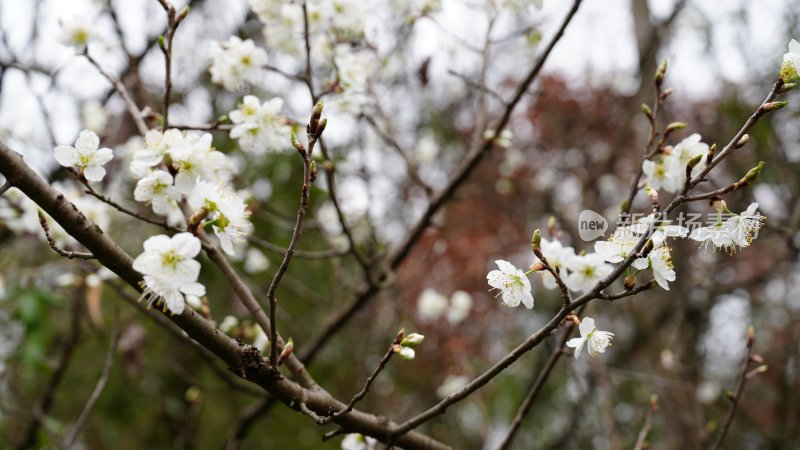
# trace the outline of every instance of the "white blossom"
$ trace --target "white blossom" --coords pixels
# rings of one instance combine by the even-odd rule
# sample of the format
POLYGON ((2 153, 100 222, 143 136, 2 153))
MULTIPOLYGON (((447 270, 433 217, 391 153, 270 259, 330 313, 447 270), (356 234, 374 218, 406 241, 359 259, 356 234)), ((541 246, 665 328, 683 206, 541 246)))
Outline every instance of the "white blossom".
POLYGON ((446 317, 449 323, 454 324, 458 324, 467 318, 471 311, 473 303, 472 296, 468 293, 464 291, 456 291, 451 296, 450 301, 450 305, 446 313, 446 317))
POLYGON ((89 130, 82 130, 75 142, 75 146, 57 146, 54 150, 54 154, 55 158, 59 164, 65 167, 71 167, 80 171, 88 181, 101 181, 107 172, 102 166, 113 159, 113 153, 111 149, 107 148, 99 148, 99 138, 95 133, 89 130))
POLYGON ((341 450, 376 450, 377 448, 378 441, 373 438, 356 433, 350 433, 345 436, 341 443, 341 450))
POLYGON ((241 148, 256 156, 269 152, 276 152, 287 148, 291 131, 284 117, 278 116, 283 106, 283 100, 277 97, 266 101, 262 104, 257 97, 250 95, 244 97, 238 109, 230 112, 229 116, 234 125, 230 133, 230 138, 239 140, 241 148))
POLYGON ((495 260, 500 270, 493 270, 487 274, 487 281, 492 288, 500 290, 502 297, 503 304, 510 307, 517 307, 521 302, 529 309, 533 308, 534 304, 534 299, 531 293, 531 287, 530 282, 525 273, 508 262, 503 260, 495 260))
POLYGON ((566 285, 573 291, 589 292, 598 281, 608 275, 613 271, 613 266, 605 262, 604 257, 596 253, 591 253, 584 255, 578 255, 570 259, 567 267, 570 271, 565 281, 566 285))
POLYGON ((691 160, 700 155, 705 157, 693 169, 691 175, 694 176, 703 169, 709 148, 706 143, 701 142, 702 137, 698 134, 694 133, 683 140, 665 153, 659 156, 657 161, 650 160, 644 161, 642 167, 647 183, 654 189, 658 190, 662 189, 671 193, 679 191, 683 186, 686 180, 686 166, 691 160))
POLYGON ((409 347, 401 347, 397 353, 400 358, 404 360, 411 360, 415 359, 415 350, 409 347))
POLYGON ((95 19, 89 14, 81 14, 60 20, 60 30, 58 39, 60 43, 66 46, 74 47, 77 53, 83 52, 91 41, 97 40, 98 36, 96 31, 95 19))
POLYGON ((614 334, 610 332, 598 330, 595 326, 594 318, 586 317, 579 324, 580 337, 572 338, 567 342, 567 346, 575 348, 574 356, 577 360, 585 344, 588 344, 587 352, 593 357, 600 353, 604 353, 607 347, 611 344, 614 334))
POLYGON ((789 82, 800 77, 800 43, 793 38, 788 45, 789 51, 783 55, 783 63, 781 69, 781 75, 784 82, 789 82))
POLYGON ((222 249, 230 255, 234 254, 233 244, 244 242, 247 236, 252 230, 252 225, 249 219, 250 213, 244 201, 230 189, 219 184, 205 181, 198 181, 188 199, 189 204, 195 211, 205 207, 209 212, 206 223, 211 225, 220 242, 222 249))
MULTIPOLYGON (((670 225, 668 221, 665 220, 657 226, 650 238, 652 240, 655 247, 659 247, 665 242, 667 238, 674 237, 686 237, 689 232, 688 228, 676 225, 670 225)), ((635 224, 626 228, 631 232, 640 235, 647 233, 653 227, 656 220, 654 215, 652 214, 641 219, 635 224)))
MULTIPOLYGON (((566 264, 575 256, 575 252, 573 248, 568 246, 564 246, 557 240, 549 240, 542 237, 540 245, 541 250, 549 265, 554 269, 560 270, 562 276, 566 276, 566 264)), ((541 271, 543 278, 543 282, 546 288, 551 289, 558 287, 554 277, 547 271, 541 271)))
POLYGON ((178 233, 171 238, 165 235, 159 235, 148 238, 143 244, 144 252, 133 261, 133 268, 144 276, 145 289, 142 297, 152 302, 163 301, 166 308, 174 314, 180 314, 184 311, 185 301, 184 294, 199 296, 205 295, 205 287, 197 281, 200 270, 200 263, 193 259, 198 255, 201 249, 201 244, 198 238, 189 233, 178 233))
POLYGON ((260 81, 262 68, 267 63, 267 54, 263 49, 256 47, 252 39, 242 40, 236 36, 231 36, 226 42, 213 44, 211 55, 212 62, 209 70, 213 82, 223 86, 228 90, 233 91, 242 87, 245 82, 256 83, 260 81))
POLYGON ((262 272, 268 269, 270 265, 269 259, 264 254, 264 253, 254 248, 249 248, 246 253, 244 263, 244 270, 248 273, 253 274, 262 272))
POLYGON ((639 270, 644 270, 648 268, 652 269, 654 277, 659 286, 666 290, 669 290, 668 283, 676 280, 676 274, 673 269, 669 247, 665 246, 661 246, 656 248, 650 252, 646 258, 640 258, 633 261, 632 266, 639 270))
POLYGON ((434 288, 425 288, 417 300, 417 315, 423 322, 427 322, 436 320, 444 314, 448 309, 448 303, 447 298, 440 294, 434 288))
POLYGON ((596 241, 594 247, 596 253, 604 258, 605 261, 612 263, 617 263, 621 262, 629 256, 633 251, 639 239, 636 235, 632 233, 630 229, 623 227, 616 230, 611 238, 607 241, 596 241))
POLYGON ((751 243, 756 233, 762 226, 766 218, 757 212, 758 203, 751 203, 745 211, 738 215, 734 215, 726 220, 725 225, 732 240, 734 245, 743 248, 748 247, 751 243))
POLYGON ((173 176, 164 170, 154 170, 138 181, 134 190, 134 200, 141 202, 150 203, 155 213, 161 215, 167 215, 176 205, 175 201, 179 199, 180 195, 173 183, 173 176))

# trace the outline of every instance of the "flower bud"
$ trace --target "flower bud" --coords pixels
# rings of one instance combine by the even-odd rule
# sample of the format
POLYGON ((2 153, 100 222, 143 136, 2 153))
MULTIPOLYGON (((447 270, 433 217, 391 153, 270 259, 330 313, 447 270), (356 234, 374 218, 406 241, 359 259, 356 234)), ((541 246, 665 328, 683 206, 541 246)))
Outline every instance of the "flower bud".
POLYGON ((752 348, 755 338, 755 330, 753 325, 749 325, 747 331, 747 346, 748 348, 752 348))
POLYGON ((305 156, 306 152, 306 151, 303 145, 298 141, 294 135, 293 133, 291 136, 291 143, 294 148, 302 155, 305 156))
POLYGON ((749 170, 745 176, 738 182, 746 184, 756 180, 762 170, 765 163, 761 160, 757 166, 749 170))
POLYGON ((537 263, 532 264, 529 268, 531 271, 536 272, 540 271, 545 269, 545 265, 541 262, 537 262, 537 263))
POLYGON ((750 139, 749 134, 744 134, 736 144, 734 148, 737 149, 741 148, 748 144, 750 139))
POLYGON ((404 338, 401 342, 401 346, 411 347, 415 347, 421 344, 424 340, 424 335, 416 333, 412 333, 404 338))
POLYGON ((756 364, 763 364, 764 362, 764 360, 762 356, 760 355, 754 354, 750 356, 750 361, 756 364))
POLYGON ((673 122, 669 124, 668 124, 665 130, 665 133, 668 134, 672 133, 674 131, 683 129, 687 127, 687 124, 683 122, 673 122))
POLYGON ((664 78, 666 73, 668 61, 665 58, 659 65, 656 72, 654 79, 656 87, 660 88, 663 83, 664 78))
POLYGON ((321 115, 324 107, 324 102, 319 100, 312 109, 312 113, 307 127, 307 131, 308 135, 313 137, 317 136, 318 128, 319 128, 321 115))
POLYGON ((645 183, 644 188, 645 191, 648 196, 649 200, 651 204, 654 208, 658 208, 659 206, 659 199, 657 191, 650 186, 649 184, 645 183))
POLYGON ((312 182, 313 183, 316 179, 318 174, 316 161, 312 160, 310 166, 309 171, 310 169, 310 182, 312 182))
POLYGON ((768 370, 768 366, 766 365, 761 365, 756 369, 757 373, 763 373, 767 371, 768 370))
POLYGON ((643 103, 642 103, 641 107, 642 111, 646 116, 649 120, 653 120, 652 110, 651 109, 647 104, 643 103))
POLYGON ((781 86, 780 93, 784 93, 789 91, 795 88, 797 84, 798 83, 785 83, 782 87, 781 86))
POLYGON ((673 92, 673 88, 665 88, 661 95, 662 100, 665 99, 670 96, 673 92))
POLYGON ((406 360, 413 360, 415 357, 415 352, 412 348, 406 347, 400 347, 399 351, 396 352, 401 359, 406 360))
POLYGON ((635 275, 629 275, 624 279, 624 283, 623 283, 625 290, 630 290, 634 288, 636 284, 637 280, 635 275))
POLYGON ((540 229, 536 229, 532 236, 531 243, 531 247, 534 253, 538 252, 540 250, 541 242, 541 233, 540 229))
POLYGON ((293 348, 294 346, 292 337, 290 337, 287 342, 277 360, 277 365, 281 365, 293 352, 293 348))
POLYGON ((658 395, 656 394, 651 394, 650 398, 649 398, 651 410, 654 413, 659 411, 658 395))
POLYGON ((716 212, 720 213, 724 212, 727 208, 726 202, 721 198, 716 196, 711 198, 710 202, 710 206, 714 208, 716 212))
POLYGON ((707 162, 711 162, 713 159, 717 148, 717 144, 715 143, 713 143, 710 147, 707 156, 707 162))
POLYGON ((691 168, 692 169, 697 166, 702 159, 704 155, 698 155, 694 157, 687 163, 687 165, 688 171, 691 172, 691 168))
POLYGON ((554 215, 550 215, 548 219, 547 224, 547 229, 548 233, 551 237, 556 235, 556 231, 557 219, 554 215))
POLYGON ((764 103, 760 108, 760 112, 769 112, 779 110, 787 106, 789 102, 783 101, 773 101, 775 102, 764 103))

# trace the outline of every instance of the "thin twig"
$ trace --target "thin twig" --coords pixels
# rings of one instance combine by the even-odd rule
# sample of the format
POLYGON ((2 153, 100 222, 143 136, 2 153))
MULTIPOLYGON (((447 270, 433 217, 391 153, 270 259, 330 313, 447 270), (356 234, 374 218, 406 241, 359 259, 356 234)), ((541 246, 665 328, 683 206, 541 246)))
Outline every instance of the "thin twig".
POLYGON ((108 197, 97 192, 85 178, 76 173, 74 173, 79 181, 86 187, 86 193, 91 195, 121 212, 137 219, 160 227, 166 230, 176 232, 181 232, 185 231, 178 227, 171 225, 166 221, 162 221, 151 219, 125 207, 118 203, 112 200, 108 197))
POLYGON ((148 128, 144 121, 141 110, 134 101, 124 84, 116 77, 104 69, 100 65, 89 53, 87 48, 83 54, 92 65, 109 81, 116 92, 119 93, 125 102, 129 113, 133 119, 138 131, 142 136, 146 134, 148 130, 148 128))
POLYGON ((652 426, 652 420, 653 416, 658 410, 657 396, 654 393, 649 400, 650 404, 648 410, 643 426, 637 438, 635 445, 634 450, 644 450, 647 445, 647 437, 652 426))
POLYGON ((377 377, 381 373, 395 353, 394 347, 401 343, 403 336, 402 332, 397 335, 387 351, 381 359, 378 365, 369 376, 361 390, 350 400, 344 409, 321 418, 317 423, 323 425, 328 423, 352 411, 354 406, 366 396, 377 377))
POLYGON ((315 170, 312 171, 312 161, 311 156, 313 149, 321 134, 321 130, 317 133, 319 126, 322 105, 315 106, 307 129, 308 149, 303 148, 298 142, 296 147, 303 159, 303 184, 301 192, 300 205, 297 212, 297 216, 290 243, 281 263, 276 272, 269 286, 267 294, 270 308, 269 312, 270 330, 270 363, 273 367, 277 367, 278 353, 278 346, 276 320, 277 304, 276 292, 281 280, 288 268, 302 233, 303 222, 309 207, 311 186, 316 176, 315 170))
POLYGON ((119 334, 117 329, 112 332, 111 342, 106 355, 105 362, 101 375, 90 397, 84 407, 69 435, 65 441, 63 447, 68 450, 72 448, 83 429, 90 413, 103 391, 108 381, 113 364, 118 342, 119 334))
MULTIPOLYGON (((753 354, 752 348, 754 344, 755 336, 752 325, 747 329, 746 354, 742 366, 738 382, 734 393, 728 393, 727 397, 730 402, 729 408, 721 430, 714 443, 711 447, 711 450, 716 450, 720 449, 723 441, 729 430, 738 408, 742 400, 747 380, 751 377, 749 369, 750 365, 760 358, 753 354)), ((752 372, 753 376, 757 371, 752 372)))
POLYGON ((69 259, 82 259, 86 260, 95 259, 94 255, 90 253, 64 250, 58 247, 54 239, 52 238, 47 220, 41 210, 38 211, 39 222, 45 234, 46 239, 50 247, 58 254, 69 259))

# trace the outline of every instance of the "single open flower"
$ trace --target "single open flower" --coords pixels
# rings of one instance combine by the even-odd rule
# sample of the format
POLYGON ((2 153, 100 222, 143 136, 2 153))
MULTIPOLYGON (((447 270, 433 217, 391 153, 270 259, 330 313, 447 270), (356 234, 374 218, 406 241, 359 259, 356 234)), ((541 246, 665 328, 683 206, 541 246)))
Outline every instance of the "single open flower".
POLYGON ((580 337, 570 339, 566 345, 575 349, 574 356, 578 358, 584 345, 588 344, 588 353, 593 357, 600 353, 604 353, 611 344, 614 334, 610 332, 598 330, 595 326, 594 318, 586 317, 579 324, 580 337))
POLYGON ((531 293, 531 284, 524 272, 518 269, 512 264, 503 260, 495 260, 500 270, 494 270, 488 273, 487 278, 489 284, 492 288, 499 289, 501 292, 503 302, 506 306, 515 307, 522 303, 529 309, 533 308, 534 304, 534 299, 531 293))
POLYGON ((55 158, 61 166, 74 168, 80 171, 88 181, 101 181, 107 172, 102 166, 113 159, 113 153, 111 149, 107 148, 99 148, 99 138, 95 133, 89 130, 82 130, 75 142, 75 146, 55 146, 54 153, 55 158))

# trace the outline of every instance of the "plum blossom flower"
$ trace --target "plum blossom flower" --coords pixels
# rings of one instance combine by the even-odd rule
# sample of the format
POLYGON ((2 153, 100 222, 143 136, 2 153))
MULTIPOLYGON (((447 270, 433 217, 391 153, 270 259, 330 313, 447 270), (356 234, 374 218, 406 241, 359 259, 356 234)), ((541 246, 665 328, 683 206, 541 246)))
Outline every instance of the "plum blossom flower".
POLYGON ((378 442, 376 439, 356 433, 350 433, 345 436, 341 443, 341 450, 376 450, 378 442))
POLYGON ((613 266, 605 262, 604 257, 596 253, 592 253, 584 255, 578 255, 572 258, 567 267, 571 271, 564 282, 571 290, 576 291, 588 292, 593 288, 596 282, 608 275, 613 271, 613 266))
POLYGON ((94 19, 91 15, 82 14, 67 18, 60 21, 60 31, 58 39, 60 43, 66 46, 74 47, 77 53, 83 52, 91 41, 96 40, 98 36, 93 23, 94 19))
POLYGON ((212 227, 220 242, 222 248, 228 255, 234 255, 233 243, 244 242, 246 237, 252 230, 252 225, 249 219, 250 213, 244 201, 230 189, 219 184, 205 181, 198 181, 188 199, 189 204, 195 211, 205 207, 208 211, 207 222, 212 227))
POLYGON ((758 204, 754 202, 749 205, 747 210, 738 215, 734 215, 726 220, 725 225, 729 233, 734 245, 744 248, 749 246, 756 233, 762 226, 766 218, 757 212, 758 204))
POLYGON ((729 228, 725 226, 725 222, 719 221, 710 226, 697 228, 692 231, 689 236, 690 239, 701 242, 701 247, 707 248, 710 245, 717 249, 730 249, 733 245, 733 240, 730 234, 729 228))
POLYGON ((89 130, 82 130, 75 142, 75 146, 55 146, 54 153, 55 158, 61 166, 74 168, 80 171, 88 181, 101 181, 107 172, 102 166, 113 159, 113 153, 111 149, 107 148, 99 148, 99 138, 95 133, 89 130))
POLYGON ((783 55, 783 63, 781 67, 781 77, 784 82, 789 82, 798 78, 800 78, 800 44, 797 40, 792 39, 788 46, 789 51, 783 55))
POLYGON ((226 42, 214 44, 211 53, 211 66, 209 70, 214 83, 221 85, 226 89, 232 91, 238 89, 246 82, 255 83, 260 80, 262 67, 267 61, 267 55, 264 49, 258 48, 251 39, 243 40, 236 36, 231 36, 226 42))
POLYGON ((432 288, 425 288, 417 300, 417 315, 423 322, 427 322, 436 320, 448 310, 448 303, 447 298, 442 295, 432 288))
POLYGON ((708 154, 709 146, 701 141, 702 137, 698 134, 694 133, 683 140, 665 153, 661 155, 657 161, 648 160, 643 162, 642 168, 648 184, 654 189, 658 190, 663 189, 669 192, 674 193, 681 189, 686 180, 686 166, 691 160, 700 155, 705 156, 693 169, 691 175, 695 175, 702 170, 705 163, 705 158, 708 154))
POLYGON ((144 252, 133 261, 133 268, 144 276, 144 287, 143 298, 148 299, 149 303, 164 301, 164 307, 174 314, 181 314, 185 306, 185 295, 205 296, 205 287, 197 281, 201 267, 199 262, 193 259, 198 255, 201 249, 201 244, 198 238, 189 233, 178 233, 171 238, 165 235, 159 235, 148 238, 143 244, 144 252))
POLYGON ((276 97, 261 103, 257 97, 249 95, 244 97, 238 109, 230 112, 229 116, 234 125, 230 133, 231 139, 238 139, 242 149, 256 156, 269 152, 274 152, 287 148, 288 138, 292 130, 286 123, 286 119, 278 115, 283 107, 283 100, 276 97))
POLYGON ((501 291, 503 304, 510 307, 517 307, 521 302, 529 309, 533 308, 534 304, 534 299, 531 293, 531 285, 527 276, 522 270, 518 269, 512 264, 503 260, 495 260, 500 270, 493 270, 487 274, 487 279, 490 286, 501 291))
POLYGON ((669 247, 661 246, 651 251, 646 258, 640 258, 635 260, 631 265, 635 268, 641 270, 647 269, 648 267, 652 269, 654 277, 659 286, 666 290, 669 290, 668 283, 676 280, 676 274, 673 269, 669 247))
POLYGON ((599 255, 603 257, 605 261, 612 263, 617 263, 621 262, 629 256, 640 239, 633 234, 629 228, 625 227, 616 229, 611 238, 607 241, 599 241, 595 242, 595 252, 599 255))
POLYGON ((167 215, 176 205, 175 201, 181 196, 173 184, 173 176, 164 170, 154 170, 138 181, 134 190, 134 200, 141 202, 150 203, 155 213, 161 215, 167 215))
POLYGON ((567 342, 567 346, 575 348, 574 357, 578 358, 584 346, 588 343, 588 353, 593 357, 600 353, 604 353, 611 344, 614 334, 606 331, 601 331, 596 328, 594 319, 586 316, 579 324, 580 337, 572 338, 567 342))
MULTIPOLYGON (((575 252, 573 248, 569 246, 565 247, 557 240, 548 240, 542 237, 540 245, 541 250, 549 265, 555 269, 565 270, 566 264, 569 260, 575 256, 575 252)), ((543 277, 543 282, 546 288, 551 289, 558 287, 553 275, 546 271, 542 271, 543 277)))
POLYGON ((454 324, 458 324, 468 317, 471 311, 473 302, 472 297, 470 294, 464 291, 456 291, 451 295, 450 302, 450 306, 446 313, 446 317, 449 323, 454 324))
MULTIPOLYGON (((652 240, 655 247, 659 247, 665 242, 667 238, 674 237, 686 237, 689 232, 688 228, 676 225, 670 225, 668 221, 664 221, 655 228, 650 238, 652 240)), ((636 223, 626 228, 631 232, 640 235, 647 233, 656 221, 655 215, 651 214, 641 219, 636 223)))

